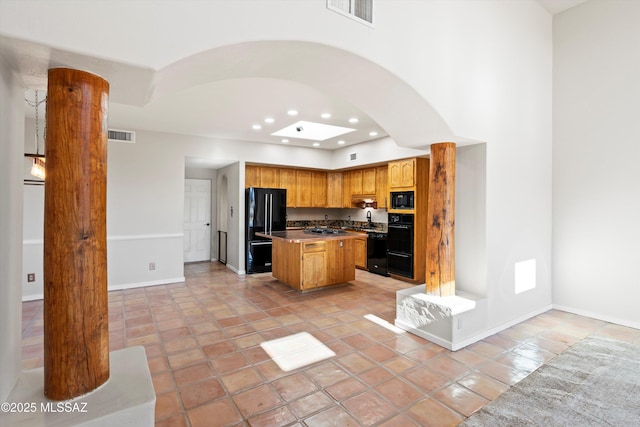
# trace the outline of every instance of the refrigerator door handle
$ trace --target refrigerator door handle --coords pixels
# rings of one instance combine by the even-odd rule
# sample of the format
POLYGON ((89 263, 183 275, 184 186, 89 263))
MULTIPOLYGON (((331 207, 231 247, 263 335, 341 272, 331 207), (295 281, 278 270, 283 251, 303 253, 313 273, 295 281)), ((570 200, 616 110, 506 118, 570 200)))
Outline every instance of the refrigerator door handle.
POLYGON ((250 242, 250 246, 257 246, 272 245, 272 243, 269 239, 269 241, 262 241, 250 242))
POLYGON ((270 194, 269 197, 270 216, 269 228, 269 232, 270 234, 272 233, 273 219, 273 194, 270 194))
POLYGON ((267 210, 268 204, 268 196, 266 193, 264 197, 265 198, 264 207, 264 232, 267 233, 268 231, 268 221, 267 223, 268 217, 268 208, 267 210))

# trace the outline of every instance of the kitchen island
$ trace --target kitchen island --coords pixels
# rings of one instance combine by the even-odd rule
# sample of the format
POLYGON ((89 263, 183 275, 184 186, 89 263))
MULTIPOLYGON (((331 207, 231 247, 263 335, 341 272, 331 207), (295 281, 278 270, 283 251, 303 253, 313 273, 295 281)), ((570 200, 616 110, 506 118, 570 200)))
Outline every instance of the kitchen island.
POLYGON ((302 292, 345 283, 355 279, 355 239, 361 238, 363 234, 333 229, 313 229, 316 230, 291 230, 268 233, 255 233, 259 236, 272 239, 272 277, 302 292))

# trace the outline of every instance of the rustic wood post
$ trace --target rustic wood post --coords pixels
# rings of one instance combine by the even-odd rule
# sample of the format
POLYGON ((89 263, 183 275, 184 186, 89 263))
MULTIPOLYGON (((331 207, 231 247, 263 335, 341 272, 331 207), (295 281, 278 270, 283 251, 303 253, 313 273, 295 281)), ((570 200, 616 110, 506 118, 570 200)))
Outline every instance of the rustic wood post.
POLYGON ((61 68, 48 71, 45 198, 44 209, 44 395, 53 400, 66 400, 91 392, 109 379, 109 351, 106 229, 106 185, 108 82, 100 77, 83 71, 61 68))
POLYGON ((456 146, 454 142, 431 144, 429 179, 428 217, 427 248, 427 266, 426 291, 427 295, 446 296, 455 296, 455 250, 454 235, 455 213, 455 166, 456 146))

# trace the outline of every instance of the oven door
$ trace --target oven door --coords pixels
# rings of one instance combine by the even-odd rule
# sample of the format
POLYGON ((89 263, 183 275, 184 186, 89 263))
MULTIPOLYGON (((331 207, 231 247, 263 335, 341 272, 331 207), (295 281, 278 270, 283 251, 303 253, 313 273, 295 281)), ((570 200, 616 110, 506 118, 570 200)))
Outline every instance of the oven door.
POLYGON ((387 267, 388 273, 390 273, 410 278, 413 278, 413 254, 394 252, 389 251, 387 255, 387 267))
POLYGON ((387 247, 390 252, 408 253, 413 254, 413 225, 403 224, 389 224, 388 228, 387 247))

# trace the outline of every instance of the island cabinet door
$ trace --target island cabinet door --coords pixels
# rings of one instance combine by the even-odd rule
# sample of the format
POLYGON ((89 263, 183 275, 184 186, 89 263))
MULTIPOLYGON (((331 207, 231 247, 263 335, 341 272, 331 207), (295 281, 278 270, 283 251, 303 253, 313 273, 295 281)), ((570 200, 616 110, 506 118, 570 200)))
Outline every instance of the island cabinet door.
POLYGON ((316 252, 304 253, 302 265, 303 274, 302 288, 304 290, 325 286, 327 282, 326 277, 326 270, 327 266, 326 261, 326 251, 316 252))
POLYGON ((345 283, 355 279, 354 247, 356 240, 348 239, 343 240, 333 240, 329 242, 330 244, 327 249, 327 256, 328 284, 332 285, 337 284, 345 283))

